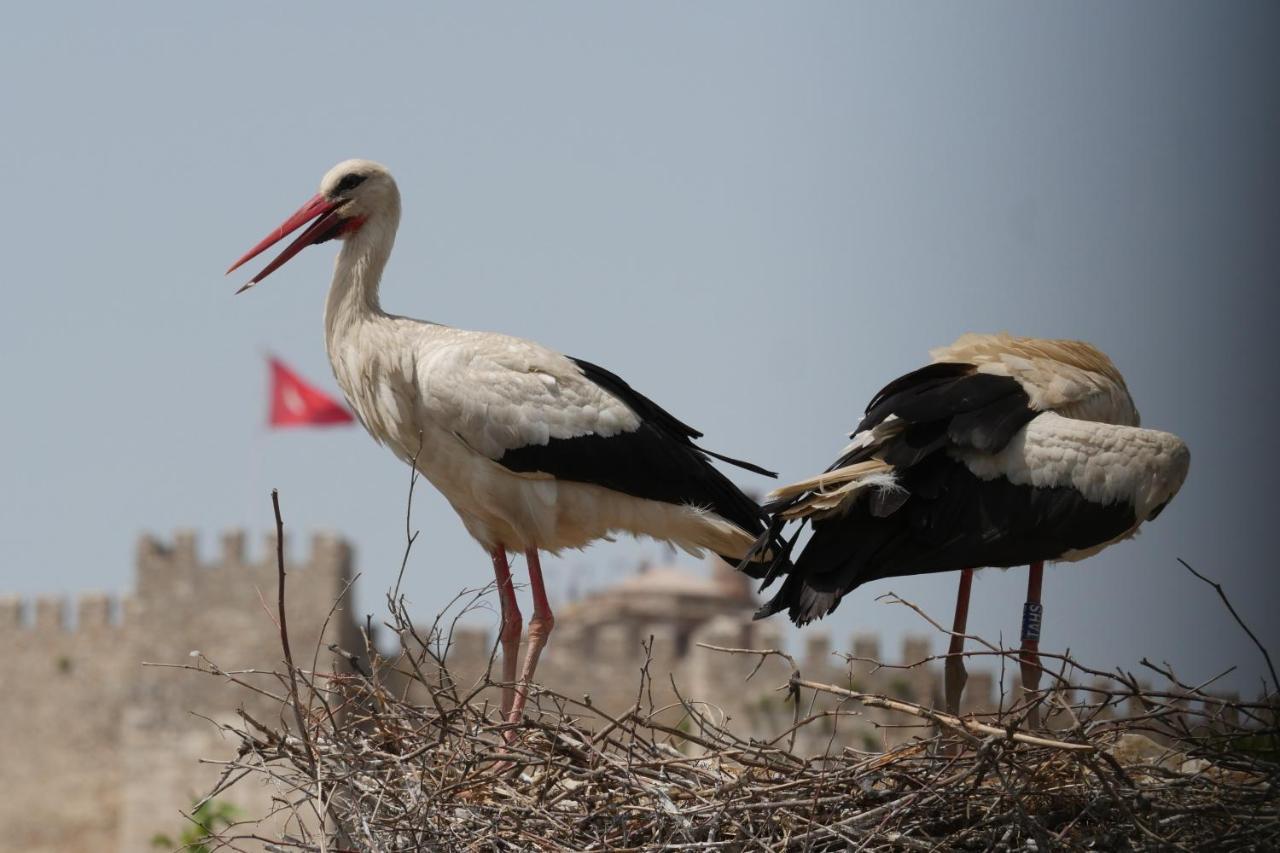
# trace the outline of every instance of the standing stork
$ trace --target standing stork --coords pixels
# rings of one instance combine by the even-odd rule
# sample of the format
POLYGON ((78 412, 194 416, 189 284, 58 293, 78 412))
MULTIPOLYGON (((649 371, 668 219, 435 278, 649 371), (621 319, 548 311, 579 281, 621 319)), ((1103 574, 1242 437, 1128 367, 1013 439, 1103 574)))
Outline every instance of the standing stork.
POLYGON ((324 319, 328 357, 346 399, 372 437, 415 466, 448 500, 473 538, 490 554, 502 607, 503 715, 509 723, 521 719, 529 683, 554 624, 541 573, 539 552, 578 548, 619 531, 664 540, 698 556, 706 549, 736 564, 766 530, 761 508, 708 462, 710 456, 760 474, 775 476, 759 467, 706 451, 693 443, 702 435, 601 367, 508 335, 464 330, 389 314, 379 304, 379 284, 395 238, 401 211, 399 188, 386 168, 366 160, 348 160, 325 174, 319 193, 230 267, 229 273, 305 224, 307 228, 238 293, 258 283, 306 247, 332 239, 342 240, 326 304, 324 319), (507 559, 508 551, 526 554, 534 608, 518 688, 515 673, 522 623, 507 559))
POLYGON ((868 581, 895 576, 961 570, 953 632, 945 672, 947 710, 957 714, 965 677, 962 654, 973 568, 1031 565, 1022 630, 1021 668, 1024 688, 1034 691, 1040 679, 1038 644, 1042 611, 1040 596, 1043 561, 1077 561, 1135 534, 1142 522, 1155 518, 1181 487, 1189 466, 1189 452, 1182 440, 1168 433, 1139 428, 1139 416, 1121 375, 1107 356, 1086 342, 970 334, 931 353, 934 363, 894 380, 872 399, 846 450, 823 474, 775 490, 767 507, 772 514, 768 543, 788 520, 802 519, 814 532, 791 567, 782 548, 764 583, 786 574, 781 590, 757 612, 758 619, 785 609, 798 626, 832 612, 846 594, 868 581))

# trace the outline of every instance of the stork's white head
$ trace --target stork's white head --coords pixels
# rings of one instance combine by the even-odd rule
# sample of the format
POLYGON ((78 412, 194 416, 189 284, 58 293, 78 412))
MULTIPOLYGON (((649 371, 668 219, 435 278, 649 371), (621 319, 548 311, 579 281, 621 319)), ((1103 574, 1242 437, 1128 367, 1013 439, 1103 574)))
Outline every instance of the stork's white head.
MULTIPOLYGON (((394 180, 385 166, 369 160, 351 159, 338 164, 327 172, 320 184, 320 195, 341 205, 336 212, 348 221, 359 219, 363 221, 376 216, 399 210, 400 200, 398 189, 394 180)), ((339 237, 344 237, 358 228, 349 226, 339 237)))
POLYGON ((389 171, 382 165, 369 160, 353 159, 342 162, 329 170, 321 181, 320 192, 310 200, 228 269, 229 274, 306 223, 312 223, 270 263, 237 292, 243 292, 269 275, 306 247, 332 239, 345 240, 366 230, 388 231, 393 235, 399 218, 400 200, 398 189, 389 171))

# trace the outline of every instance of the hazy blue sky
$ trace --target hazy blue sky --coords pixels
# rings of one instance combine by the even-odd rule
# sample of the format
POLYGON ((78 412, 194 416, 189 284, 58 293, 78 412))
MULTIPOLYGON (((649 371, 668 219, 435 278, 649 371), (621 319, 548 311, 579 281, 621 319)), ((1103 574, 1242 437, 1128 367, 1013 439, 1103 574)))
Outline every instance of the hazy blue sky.
MULTIPOLYGON (((1245 617, 1280 650, 1270 526, 1276 523, 1275 342, 1280 274, 1280 16, 1266 4, 559 4, 526 5, 153 4, 11 7, 1 39, 0 238, 5 270, 0 342, 6 397, 1 423, 0 592, 127 591, 138 532, 199 528, 210 556, 222 528, 270 526, 269 487, 278 486, 294 534, 336 528, 358 543, 361 608, 376 608, 400 561, 406 469, 360 431, 266 433, 264 351, 274 351, 332 391, 320 321, 334 248, 313 248, 246 296, 221 271, 311 194, 326 168, 346 157, 371 157, 391 166, 404 193, 403 227, 382 293, 388 310, 457 325, 515 333, 608 366, 707 434, 706 445, 800 477, 828 463, 872 392, 966 330, 1083 338, 1108 350, 1127 377, 1147 425, 1179 432, 1192 448, 1192 471, 1180 497, 1136 540, 1047 574, 1045 644, 1103 666, 1166 658, 1193 680, 1239 663, 1238 685, 1254 690, 1261 661, 1213 596, 1175 562, 1179 556, 1224 582, 1245 617)), ((460 589, 491 578, 488 560, 429 486, 415 507, 422 534, 405 586, 424 618, 460 589)), ((891 589, 949 618, 954 575, 874 583, 846 601, 824 630, 882 630, 891 651, 914 617, 873 599, 891 589)), ((623 541, 547 563, 555 589, 618 577, 661 547, 623 541)), ((1026 572, 980 574, 971 629, 1015 640, 1026 572)))

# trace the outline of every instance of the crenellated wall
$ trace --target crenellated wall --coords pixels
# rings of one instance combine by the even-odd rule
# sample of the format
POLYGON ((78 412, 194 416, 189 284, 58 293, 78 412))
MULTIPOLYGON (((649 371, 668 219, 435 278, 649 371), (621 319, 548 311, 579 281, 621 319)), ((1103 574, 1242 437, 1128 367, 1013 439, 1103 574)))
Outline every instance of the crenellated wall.
POLYGON ((127 643, 124 625, 112 619, 112 600, 103 594, 85 595, 72 602, 62 598, 40 598, 26 605, 12 598, 0 603, 0 675, 0 791, 0 825, 6 830, 0 838, 0 850, 65 850, 88 839, 114 840, 121 779, 115 755, 124 690, 131 668, 121 651, 127 643), (74 628, 67 620, 75 613, 74 628))
MULTIPOLYGON (((268 536, 258 556, 246 557, 245 536, 238 531, 224 535, 218 559, 201 561, 194 534, 181 530, 167 542, 145 535, 138 540, 135 590, 120 602, 105 594, 85 594, 74 599, 0 600, 0 718, 0 851, 146 850, 156 832, 175 834, 183 827, 180 812, 216 778, 216 769, 197 761, 229 749, 194 712, 219 717, 234 712, 236 702, 253 702, 205 675, 143 666, 142 661, 189 665, 196 649, 226 669, 274 669, 280 657, 279 636, 263 605, 274 608, 277 581, 274 535, 268 536)), ((320 624, 336 601, 340 605, 325 642, 350 643, 355 630, 345 592, 352 576, 351 547, 333 535, 317 535, 303 558, 288 561, 288 609, 292 648, 311 650, 320 638, 320 624)))

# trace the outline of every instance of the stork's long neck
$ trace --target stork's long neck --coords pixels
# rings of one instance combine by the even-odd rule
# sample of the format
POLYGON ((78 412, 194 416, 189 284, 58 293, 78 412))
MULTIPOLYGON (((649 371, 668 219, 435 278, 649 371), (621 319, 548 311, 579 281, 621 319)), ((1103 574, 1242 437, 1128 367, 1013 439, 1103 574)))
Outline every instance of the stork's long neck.
POLYGON ((379 287, 384 268, 392 250, 398 224, 398 211, 381 217, 372 217, 355 232, 347 237, 337 258, 325 310, 326 345, 332 358, 339 341, 362 323, 386 317, 379 304, 379 287))

